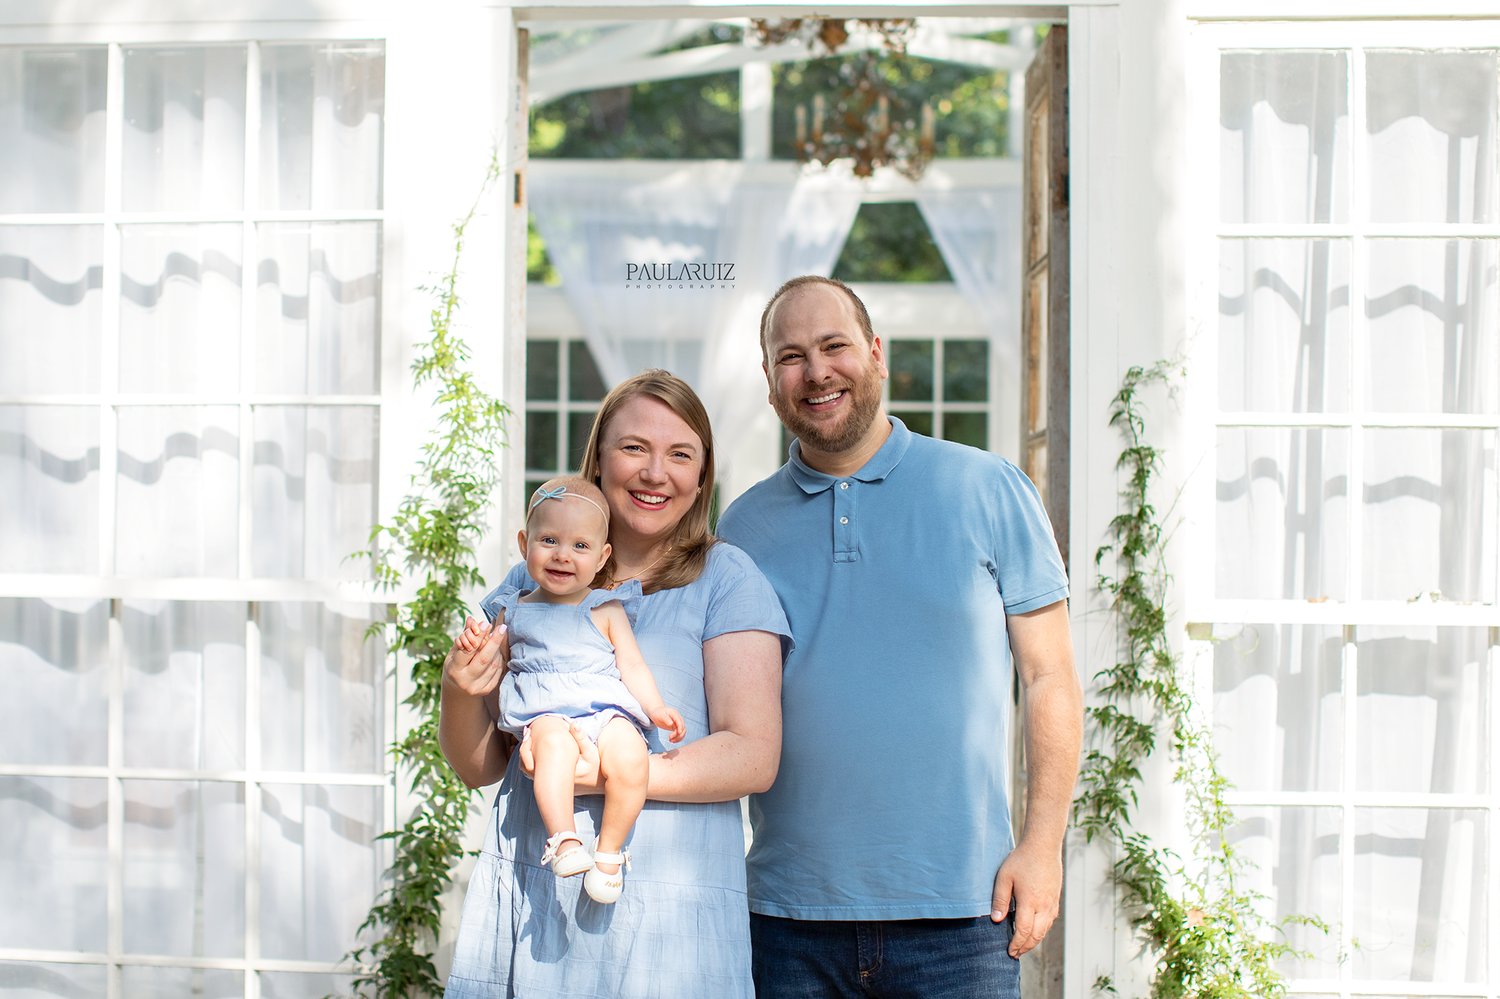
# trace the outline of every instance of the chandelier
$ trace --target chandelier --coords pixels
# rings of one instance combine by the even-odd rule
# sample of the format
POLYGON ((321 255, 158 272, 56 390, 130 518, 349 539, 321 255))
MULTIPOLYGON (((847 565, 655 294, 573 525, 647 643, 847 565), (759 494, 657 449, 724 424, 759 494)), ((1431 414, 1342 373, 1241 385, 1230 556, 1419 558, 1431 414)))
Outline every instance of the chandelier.
MULTIPOLYGON (((826 166, 836 160, 849 159, 855 176, 869 178, 879 167, 889 167, 915 181, 933 157, 935 145, 934 117, 931 106, 923 103, 917 119, 891 113, 904 105, 879 70, 879 59, 869 51, 840 65, 837 83, 830 95, 815 94, 810 107, 799 105, 794 108, 794 154, 799 163, 816 161, 826 166)), ((755 20, 751 23, 763 46, 799 39, 812 51, 833 55, 848 41, 850 20, 834 18, 800 18, 775 21, 755 20)), ((854 24, 881 35, 883 47, 892 54, 904 54, 915 22, 909 19, 853 19, 854 24)))

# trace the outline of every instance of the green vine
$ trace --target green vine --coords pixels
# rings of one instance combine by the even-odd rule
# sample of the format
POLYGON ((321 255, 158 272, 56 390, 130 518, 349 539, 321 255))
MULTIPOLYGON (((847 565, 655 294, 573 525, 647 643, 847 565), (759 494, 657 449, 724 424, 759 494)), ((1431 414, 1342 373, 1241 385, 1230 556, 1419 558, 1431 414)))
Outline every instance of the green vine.
MULTIPOLYGON (((485 194, 501 173, 495 156, 469 213, 453 226, 454 248, 450 271, 431 289, 430 339, 419 345, 412 369, 416 388, 435 383, 440 418, 411 478, 412 490, 401 502, 390 523, 376 525, 371 532, 375 578, 384 589, 396 588, 408 577, 420 581, 412 597, 396 609, 390 650, 410 660, 412 691, 405 701, 419 722, 390 748, 398 772, 408 774, 416 805, 403 826, 380 837, 393 843, 394 855, 384 886, 359 931, 378 935, 348 955, 356 966, 355 989, 382 997, 437 996, 443 989, 432 956, 440 926, 441 898, 451 885, 453 868, 463 855, 462 838, 474 793, 457 777, 443 756, 438 744, 438 714, 443 661, 465 612, 464 590, 483 582, 474 554, 499 479, 498 454, 505 445, 504 423, 509 408, 480 389, 468 367, 468 348, 452 326, 460 301, 456 290, 465 234, 485 194)), ((385 633, 386 624, 372 626, 371 633, 385 633)))
MULTIPOLYGON (((1098 703, 1086 709, 1092 745, 1085 755, 1075 816, 1088 841, 1100 838, 1118 847, 1114 876, 1122 892, 1122 908, 1157 961, 1150 987, 1151 999, 1267 999, 1286 995, 1286 981, 1275 965, 1282 959, 1302 955, 1287 939, 1291 924, 1328 928, 1317 918, 1295 915, 1274 922, 1261 914, 1262 896, 1244 887, 1245 862, 1227 838, 1235 817, 1224 799, 1229 785, 1220 770, 1210 731, 1198 715, 1168 635, 1163 528, 1150 498, 1161 454, 1147 442, 1139 393, 1146 385, 1169 382, 1177 367, 1165 363, 1130 369, 1112 403, 1110 422, 1126 439, 1118 464, 1127 479, 1121 491, 1123 510, 1110 522, 1109 539, 1094 555, 1099 589, 1108 595, 1119 624, 1120 660, 1097 676, 1098 703), (1143 763, 1155 747, 1159 721, 1169 729, 1175 783, 1183 789, 1192 849, 1189 861, 1154 845, 1146 835, 1132 829, 1132 811, 1139 802, 1143 763), (1114 555, 1114 575, 1105 573, 1105 559, 1114 555)), ((1105 977, 1094 983, 1098 991, 1115 994, 1115 984, 1105 977)))

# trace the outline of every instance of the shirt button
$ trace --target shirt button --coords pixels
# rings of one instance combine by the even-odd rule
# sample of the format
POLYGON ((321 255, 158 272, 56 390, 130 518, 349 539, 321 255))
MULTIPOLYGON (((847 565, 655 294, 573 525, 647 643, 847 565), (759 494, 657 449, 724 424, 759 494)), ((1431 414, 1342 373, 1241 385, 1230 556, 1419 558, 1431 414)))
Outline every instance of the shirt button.
POLYGON ((848 482, 840 482, 839 487, 842 490, 848 490, 849 486, 848 482))
POLYGON ((840 518, 840 525, 846 525, 850 522, 847 516, 840 518))

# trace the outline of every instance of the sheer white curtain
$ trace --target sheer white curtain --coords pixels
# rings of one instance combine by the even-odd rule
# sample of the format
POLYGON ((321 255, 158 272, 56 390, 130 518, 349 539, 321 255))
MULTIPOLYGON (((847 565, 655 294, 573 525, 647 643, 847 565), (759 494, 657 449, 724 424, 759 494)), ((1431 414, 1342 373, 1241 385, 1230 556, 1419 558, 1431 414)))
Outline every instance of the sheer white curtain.
POLYGON ((858 209, 859 192, 817 177, 801 177, 795 167, 778 170, 733 163, 692 163, 644 173, 579 171, 577 164, 532 163, 531 208, 567 296, 606 380, 612 385, 647 367, 664 367, 684 378, 702 395, 716 430, 722 434, 763 416, 765 390, 758 353, 758 318, 765 301, 783 280, 800 273, 830 273, 858 209), (733 281, 643 281, 630 267, 695 265, 733 265, 733 281))
POLYGON ((1024 274, 1021 259, 1021 192, 1019 184, 1008 183, 986 188, 919 188, 916 201, 960 293, 975 308, 1000 364, 992 396, 997 401, 1000 423, 995 450, 1018 461, 1021 375, 1021 292, 1024 274))
MULTIPOLYGON (((1227 223, 1332 223, 1336 236, 1226 237, 1220 244, 1219 409, 1274 416, 1281 427, 1236 426, 1226 417, 1218 430, 1215 592, 1219 597, 1308 601, 1390 600, 1414 607, 1496 602, 1496 432, 1481 425, 1500 412, 1500 336, 1495 242, 1444 231, 1446 224, 1496 222, 1497 62, 1495 50, 1367 51, 1363 81, 1367 133, 1352 143, 1347 52, 1225 52, 1221 64, 1221 219, 1227 223), (1356 239, 1342 223, 1410 223, 1413 236, 1356 239), (1367 201, 1352 204, 1353 169, 1362 170, 1367 201), (1314 427, 1324 413, 1348 419, 1351 426, 1314 427), (1361 531, 1349 530, 1357 504, 1361 531)), ((1433 625, 1351 629, 1248 625, 1216 654, 1216 723, 1232 779, 1246 792, 1317 791, 1332 805, 1353 793, 1496 794, 1485 767, 1496 738, 1482 708, 1491 698, 1485 629, 1433 625), (1358 664, 1358 689, 1341 689, 1339 655, 1358 664)), ((1284 911, 1347 912, 1360 945, 1350 958, 1356 978, 1482 982, 1493 970, 1483 921, 1490 865, 1488 811, 1439 802, 1430 808, 1361 806, 1354 810, 1353 856, 1341 856, 1336 808, 1277 809, 1273 819, 1247 821, 1240 833, 1252 845, 1272 836, 1277 904, 1284 911), (1343 900, 1328 864, 1353 870, 1355 897, 1343 900)), ((1308 973, 1332 974, 1334 956, 1326 952, 1308 973)))

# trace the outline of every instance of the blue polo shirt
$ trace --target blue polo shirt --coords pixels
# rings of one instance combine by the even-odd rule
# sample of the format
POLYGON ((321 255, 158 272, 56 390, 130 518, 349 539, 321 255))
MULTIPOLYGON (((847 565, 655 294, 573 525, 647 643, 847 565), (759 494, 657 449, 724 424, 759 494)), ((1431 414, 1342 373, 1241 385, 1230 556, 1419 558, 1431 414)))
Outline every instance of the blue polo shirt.
POLYGON ((987 452, 914 434, 893 417, 891 436, 863 468, 847 477, 830 477, 804 464, 794 443, 787 464, 740 497, 721 518, 718 534, 748 552, 780 596, 795 642, 783 676, 784 743, 775 786, 749 801, 754 837, 748 860, 750 908, 755 913, 804 919, 968 918, 989 913, 995 872, 1013 845, 1007 802, 1007 721, 1011 709, 1012 665, 1005 618, 1064 600, 1069 589, 1050 525, 1033 484, 1011 462, 987 452))

